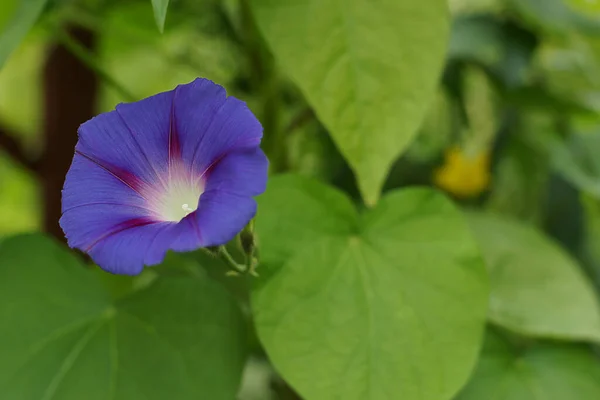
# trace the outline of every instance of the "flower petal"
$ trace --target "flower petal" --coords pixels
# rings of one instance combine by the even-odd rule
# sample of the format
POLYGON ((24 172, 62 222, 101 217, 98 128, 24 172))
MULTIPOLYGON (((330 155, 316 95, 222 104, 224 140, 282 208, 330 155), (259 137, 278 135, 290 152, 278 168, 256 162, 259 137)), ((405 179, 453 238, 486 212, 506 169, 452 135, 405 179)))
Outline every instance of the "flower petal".
POLYGON ((257 147, 262 137, 262 126, 244 102, 232 97, 226 97, 225 89, 206 79, 197 79, 190 84, 178 86, 174 99, 174 113, 178 137, 181 148, 181 155, 185 165, 192 166, 194 175, 202 174, 209 167, 230 152, 239 149, 247 149, 257 147))
POLYGON ((156 222, 145 225, 124 229, 104 238, 96 243, 88 252, 94 261, 105 270, 115 274, 136 275, 142 272, 143 269, 150 252, 155 261, 153 264, 160 263, 164 257, 168 247, 163 245, 152 248, 156 238, 162 233, 173 228, 176 223, 162 222, 156 222))
POLYGON ((103 204, 116 206, 123 205, 145 208, 146 201, 135 189, 136 182, 127 182, 128 177, 122 176, 118 176, 103 168, 83 156, 76 154, 73 159, 72 164, 67 174, 63 190, 62 203, 62 213, 66 212, 73 208, 90 205, 103 204))
POLYGON ((155 95, 134 103, 123 103, 116 106, 116 112, 121 118, 123 122, 128 129, 129 134, 134 138, 145 158, 159 176, 159 177, 167 172, 168 165, 169 145, 169 138, 171 134, 171 123, 173 107, 173 101, 174 91, 170 91, 155 95))
POLYGON ((151 249, 148 253, 145 260, 146 265, 155 265, 161 263, 168 249, 178 252, 186 252, 195 250, 201 247, 199 231, 196 220, 196 213, 191 213, 179 222, 173 224, 169 228, 162 231, 154 240, 151 249))
POLYGON ((117 206, 109 204, 89 204, 72 208, 64 212, 59 222, 61 227, 65 233, 69 246, 86 252, 101 240, 120 231, 138 226, 147 225, 155 221, 154 219, 147 216, 145 209, 137 207, 121 205, 117 206))
POLYGON ((163 260, 168 250, 181 251, 191 251, 201 247, 194 214, 191 214, 178 223, 172 222, 158 222, 150 219, 140 218, 130 218, 132 214, 122 215, 118 212, 110 214, 105 207, 94 207, 90 210, 85 211, 83 207, 64 214, 61 223, 65 230, 73 231, 78 242, 70 241, 69 245, 87 252, 102 269, 115 274, 136 275, 140 273, 145 265, 150 266, 160 264, 163 260), (80 218, 87 218, 86 224, 80 224, 80 218), (81 238, 86 238, 85 243, 80 243, 81 238), (91 220, 90 216, 95 214, 96 218, 91 220))
POLYGON ((95 262, 104 269, 112 273, 118 274, 135 275, 140 273, 145 265, 150 266, 161 264, 168 250, 182 252, 195 250, 201 247, 199 233, 196 223, 195 214, 191 214, 178 223, 168 222, 161 222, 125 229, 107 237, 96 243, 89 252, 95 262))
POLYGON ((199 231, 201 243, 202 247, 222 245, 234 238, 236 234, 242 230, 256 214, 257 206, 253 198, 232 193, 220 190, 205 191, 201 196, 198 208, 195 213, 199 231))
POLYGON ((79 140, 75 150, 102 165, 111 165, 119 170, 126 171, 139 179, 148 186, 156 184, 160 174, 165 171, 170 107, 172 94, 168 91, 133 104, 119 106, 119 110, 101 114, 82 124, 78 130, 79 140))
POLYGON ((269 162, 262 150, 259 147, 251 150, 231 153, 218 162, 207 174, 207 181, 205 189, 207 191, 215 190, 226 191, 234 194, 252 196, 256 196, 264 192, 266 188, 266 180, 269 162))

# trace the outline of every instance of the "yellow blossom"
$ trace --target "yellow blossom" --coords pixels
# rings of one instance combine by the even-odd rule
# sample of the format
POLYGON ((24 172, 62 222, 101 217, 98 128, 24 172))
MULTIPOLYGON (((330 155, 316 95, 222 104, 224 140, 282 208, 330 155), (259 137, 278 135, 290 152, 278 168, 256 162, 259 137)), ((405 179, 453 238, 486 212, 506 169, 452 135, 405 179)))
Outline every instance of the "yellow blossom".
POLYGON ((459 198, 465 198, 474 197, 480 194, 487 189, 490 184, 491 179, 490 170, 490 155, 489 151, 485 151, 472 155, 468 155, 460 148, 456 146, 446 151, 444 164, 434 173, 434 183, 439 187, 459 198))

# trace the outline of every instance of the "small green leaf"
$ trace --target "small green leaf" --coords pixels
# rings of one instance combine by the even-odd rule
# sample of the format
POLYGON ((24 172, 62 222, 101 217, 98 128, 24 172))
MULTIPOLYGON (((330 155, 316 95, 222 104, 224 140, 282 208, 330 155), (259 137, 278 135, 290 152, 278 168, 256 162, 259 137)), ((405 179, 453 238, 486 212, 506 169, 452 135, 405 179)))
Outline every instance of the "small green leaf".
POLYGON ((449 57, 457 59, 472 60, 489 65, 495 64, 500 61, 504 51, 505 46, 506 34, 503 30, 502 21, 490 15, 485 14, 481 15, 477 14, 473 15, 459 15, 453 22, 449 47, 449 57))
POLYGON ((550 140, 550 146, 553 165, 562 176, 580 190, 584 191, 600 200, 600 158, 597 156, 600 151, 600 132, 594 132, 585 134, 574 134, 565 142, 559 139, 550 140))
POLYGON ((356 174, 359 188, 366 203, 372 206, 378 200, 384 181, 393 162, 407 147, 415 135, 433 97, 438 79, 443 67, 449 30, 449 14, 445 0, 353 0, 349 1, 329 0, 250 0, 259 27, 278 61, 303 92, 356 174))
POLYGON ((163 278, 155 280, 151 285, 114 302, 95 274, 84 267, 72 255, 50 239, 37 235, 11 237, 0 244, 0 354, 0 391, 2 398, 25 400, 132 400, 197 399, 201 398, 229 400, 235 397, 245 358, 244 322, 236 303, 216 284, 209 280, 182 278, 163 278))
POLYGON ((0 68, 2 67, 10 55, 17 47, 38 19, 42 12, 48 0, 29 0, 25 1, 20 1, 19 5, 12 18, 7 24, 4 29, 0 34, 0 68))
POLYGON ((164 31, 164 28, 169 1, 170 0, 151 0, 153 8, 155 18, 158 28, 161 33, 164 31))
POLYGON ((261 256, 269 273, 260 277, 252 296, 258 334, 277 370, 306 399, 376 400, 393 399, 448 399, 464 384, 476 360, 487 308, 487 285, 484 267, 476 246, 461 215, 450 202, 437 192, 427 189, 412 189, 393 192, 385 196, 376 207, 359 217, 345 196, 326 185, 293 176, 271 178, 269 189, 260 199, 261 210, 256 227, 261 246, 261 256))
POLYGON ((490 276, 491 290, 489 318, 492 322, 524 335, 573 340, 600 340, 600 309, 592 286, 573 259, 564 251, 532 227, 506 218, 487 214, 471 214, 469 220, 483 252, 490 276))
POLYGON ((575 10, 593 16, 600 17, 600 0, 567 0, 567 3, 575 10))
POLYGON ((581 195, 581 201, 584 212, 584 217, 586 222, 585 227, 585 237, 583 245, 583 254, 585 254, 585 261, 593 280, 598 288, 600 285, 600 246, 597 245, 600 243, 600 202, 599 200, 588 195, 581 195))
POLYGON ((489 331, 479 363, 471 380, 456 400, 480 400, 484 399, 505 400, 596 400, 600 398, 600 364, 597 359, 585 346, 569 344, 537 344, 524 349, 512 345, 495 332, 489 331))
POLYGON ((551 32, 569 35, 573 30, 577 30, 582 33, 594 36, 600 35, 600 18, 596 15, 591 14, 587 15, 581 13, 576 9, 567 4, 567 0, 509 0, 508 4, 514 8, 526 20, 533 24, 551 32))

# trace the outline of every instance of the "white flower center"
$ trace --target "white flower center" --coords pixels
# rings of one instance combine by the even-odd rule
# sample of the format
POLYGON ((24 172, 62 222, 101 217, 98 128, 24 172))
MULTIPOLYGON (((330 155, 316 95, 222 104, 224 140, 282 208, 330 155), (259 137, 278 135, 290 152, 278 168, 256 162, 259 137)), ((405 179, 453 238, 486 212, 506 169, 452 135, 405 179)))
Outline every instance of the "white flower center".
POLYGON ((197 209, 199 199, 203 189, 200 185, 196 186, 188 185, 175 185, 171 184, 164 196, 157 210, 162 219, 166 221, 173 221, 178 222, 189 214, 197 209))
POLYGON ((163 178, 160 186, 152 193, 148 193, 147 199, 151 199, 149 206, 155 213, 157 218, 162 221, 178 222, 197 209, 200 197, 204 189, 204 182, 202 179, 192 178, 181 168, 173 168, 170 175, 163 178))

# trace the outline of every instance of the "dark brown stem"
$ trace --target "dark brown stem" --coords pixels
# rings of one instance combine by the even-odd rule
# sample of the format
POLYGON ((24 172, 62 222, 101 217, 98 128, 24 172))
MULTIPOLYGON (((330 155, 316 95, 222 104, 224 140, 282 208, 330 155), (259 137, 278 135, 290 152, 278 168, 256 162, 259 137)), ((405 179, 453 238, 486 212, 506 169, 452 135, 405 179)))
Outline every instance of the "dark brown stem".
POLYGON ((20 142, 16 139, 16 135, 10 133, 6 130, 0 127, 0 148, 6 152, 11 158, 30 171, 36 173, 39 169, 39 161, 31 157, 24 148, 20 142))
MULTIPOLYGON (((44 131, 45 149, 40 165, 40 172, 44 203, 43 229, 57 238, 65 238, 58 224, 61 214, 61 193, 65 176, 73 157, 75 145, 77 141, 77 130, 80 124, 91 118, 94 114, 97 89, 97 78, 94 72, 61 44, 55 44, 49 51, 44 70, 44 131)), ((94 51, 96 42, 94 33, 87 29, 79 27, 69 27, 65 29, 70 36, 90 51, 94 51)))

